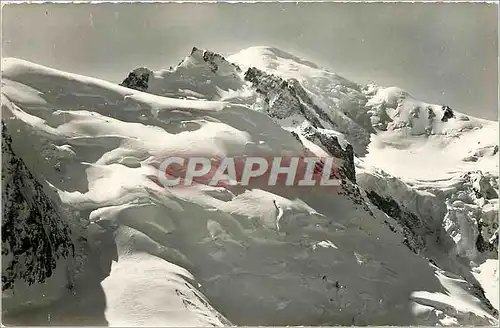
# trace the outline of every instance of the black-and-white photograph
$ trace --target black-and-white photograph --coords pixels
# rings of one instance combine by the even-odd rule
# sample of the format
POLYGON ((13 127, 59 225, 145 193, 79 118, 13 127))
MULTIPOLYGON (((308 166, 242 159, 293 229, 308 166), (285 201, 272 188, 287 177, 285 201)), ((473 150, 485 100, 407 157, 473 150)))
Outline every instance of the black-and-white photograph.
POLYGON ((2 325, 13 326, 219 327, 230 326, 499 326, 499 242, 498 3, 492 2, 232 2, 91 2, 11 2, 2 4, 2 58, 1 75, 2 133, 2 325))

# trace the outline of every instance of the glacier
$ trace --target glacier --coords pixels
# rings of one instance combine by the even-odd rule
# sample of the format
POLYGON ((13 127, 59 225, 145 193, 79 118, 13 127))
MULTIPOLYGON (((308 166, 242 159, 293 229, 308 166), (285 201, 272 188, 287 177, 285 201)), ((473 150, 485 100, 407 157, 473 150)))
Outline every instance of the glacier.
MULTIPOLYGON (((71 252, 49 250, 46 255, 27 253, 30 262, 58 259, 53 273, 14 267, 15 285, 5 284, 2 270, 3 322, 30 325, 42 324, 135 326, 324 325, 498 325, 498 123, 473 117, 443 106, 420 101, 401 88, 358 84, 303 59, 273 47, 256 46, 225 57, 196 47, 175 67, 156 71, 143 67, 132 70, 120 85, 47 67, 11 57, 2 60, 2 137, 7 130, 11 156, 24 164, 13 174, 28 183, 3 186, 3 200, 17 188, 28 197, 27 206, 40 212, 40 222, 30 228, 57 231, 71 252), (234 189, 196 184, 186 189, 164 188, 157 180, 157 167, 168 154, 187 156, 202 153, 218 157, 263 154, 334 156, 340 163, 343 182, 339 193, 290 187, 270 186, 234 189)), ((22 237, 4 229, 5 218, 2 222, 2 249, 19 247, 22 237)), ((3 202, 11 212, 11 225, 26 230, 23 211, 3 202)), ((13 258, 2 256, 3 269, 13 258)))

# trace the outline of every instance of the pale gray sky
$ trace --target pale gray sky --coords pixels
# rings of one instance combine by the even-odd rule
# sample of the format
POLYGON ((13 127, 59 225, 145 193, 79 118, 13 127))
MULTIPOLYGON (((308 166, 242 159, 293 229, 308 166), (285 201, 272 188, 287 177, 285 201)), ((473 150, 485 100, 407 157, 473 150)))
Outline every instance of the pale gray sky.
POLYGON ((177 64, 195 46, 226 54, 254 45, 271 45, 293 53, 315 62, 356 82, 373 82, 383 85, 394 85, 402 87, 420 99, 434 103, 445 103, 460 111, 490 119, 497 119, 498 83, 498 6, 494 4, 474 3, 435 4, 407 3, 337 3, 177 4, 173 3, 155 4, 21 4, 3 6, 3 31, 2 46, 3 56, 16 57, 64 70, 118 82, 125 78, 130 70, 139 66, 146 66, 154 70, 177 64))

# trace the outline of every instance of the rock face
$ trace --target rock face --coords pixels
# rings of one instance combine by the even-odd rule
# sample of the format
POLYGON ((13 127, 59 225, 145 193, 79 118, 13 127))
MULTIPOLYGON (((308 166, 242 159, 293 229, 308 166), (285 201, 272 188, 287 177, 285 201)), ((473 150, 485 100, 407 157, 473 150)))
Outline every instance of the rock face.
POLYGON ((354 164, 354 152, 353 148, 350 144, 346 144, 344 148, 341 146, 337 136, 326 133, 323 129, 336 127, 336 125, 326 113, 317 106, 297 80, 291 79, 285 80, 277 76, 266 73, 256 68, 249 68, 245 74, 245 80, 251 82, 257 93, 261 94, 264 98, 268 115, 280 123, 281 125, 293 128, 297 128, 297 132, 312 142, 321 146, 333 156, 342 160, 341 174, 350 180, 354 183, 356 182, 354 164))
POLYGON ((334 128, 336 125, 325 112, 315 105, 297 80, 291 79, 285 80, 280 77, 266 73, 256 68, 251 67, 245 72, 245 80, 251 82, 258 93, 264 96, 265 102, 268 106, 268 115, 280 121, 287 120, 291 122, 279 122, 292 126, 298 126, 303 120, 307 120, 316 128, 334 128))
POLYGON ((430 188, 424 195, 408 187, 396 178, 386 175, 381 175, 366 173, 359 174, 357 178, 359 185, 363 187, 372 203, 389 216, 398 221, 403 228, 406 236, 415 249, 425 249, 430 240, 436 239, 441 243, 445 240, 449 241, 445 248, 451 257, 456 255, 475 262, 479 257, 496 258, 498 247, 498 221, 497 178, 479 171, 466 173, 453 185, 444 190, 430 188))
POLYGON ((367 193, 367 195, 371 202, 378 208, 386 214, 397 221, 403 228, 405 239, 404 244, 415 253, 417 253, 425 248, 425 239, 419 234, 424 227, 424 225, 417 216, 401 206, 393 199, 389 197, 382 197, 375 192, 371 191, 367 193))
POLYGON ((352 183, 356 183, 356 176, 354 160, 354 153, 353 148, 349 143, 343 148, 339 141, 338 137, 321 131, 308 124, 303 124, 299 130, 303 136, 313 143, 323 146, 328 152, 328 153, 337 158, 342 160, 342 164, 340 169, 342 178, 348 178, 352 183))
POLYGON ((70 258, 74 255, 75 250, 71 238, 71 232, 69 227, 60 216, 60 210, 56 204, 46 193, 42 184, 34 177, 25 164, 12 150, 12 140, 3 121, 2 122, 2 206, 2 291, 13 290, 17 292, 17 284, 23 284, 28 286, 45 283, 54 274, 61 259, 70 258))
POLYGON ((442 122, 447 122, 449 118, 450 119, 455 117, 453 110, 448 106, 444 105, 442 107, 443 112, 443 116, 441 119, 442 122))
POLYGON ((152 71, 146 68, 138 68, 131 72, 130 72, 128 76, 120 85, 129 88, 141 91, 148 91, 148 84, 152 71))
POLYGON ((220 63, 222 63, 228 65, 233 66, 236 72, 241 72, 241 68, 235 64, 234 63, 230 63, 222 56, 221 55, 211 51, 207 50, 204 51, 199 49, 195 47, 194 46, 190 55, 194 55, 198 52, 202 52, 202 57, 205 62, 209 65, 213 73, 215 73, 218 71, 220 63))

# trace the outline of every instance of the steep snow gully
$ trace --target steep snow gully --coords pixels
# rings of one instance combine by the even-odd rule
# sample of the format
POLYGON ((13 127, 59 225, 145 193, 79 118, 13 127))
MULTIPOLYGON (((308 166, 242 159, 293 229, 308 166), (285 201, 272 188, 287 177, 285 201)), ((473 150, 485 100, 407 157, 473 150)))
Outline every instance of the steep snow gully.
POLYGON ((321 325, 498 325, 498 122, 475 118, 445 106, 424 103, 400 88, 357 84, 303 59, 271 47, 250 47, 226 58, 216 53, 195 48, 178 66, 158 71, 139 67, 128 74, 120 85, 41 66, 21 59, 7 58, 2 61, 2 317, 5 324, 42 324, 134 326, 321 325), (185 188, 165 188, 158 184, 156 167, 169 155, 188 156, 201 153, 219 157, 257 154, 299 156, 311 154, 336 157, 341 168, 342 186, 337 193, 325 192, 321 187, 310 189, 274 186, 234 189, 198 184, 185 188))

